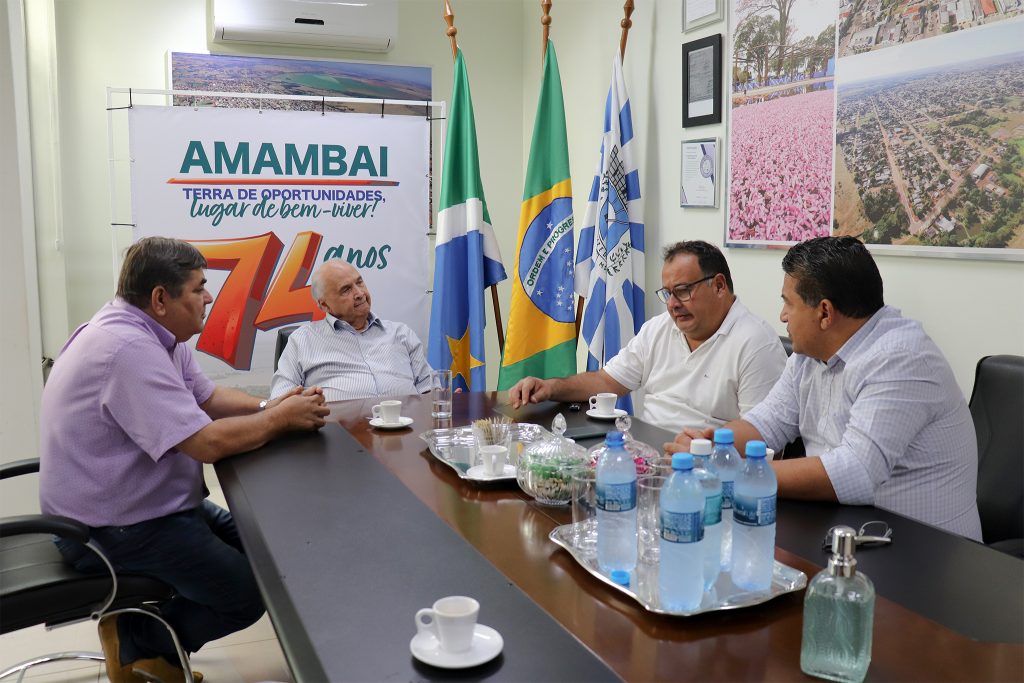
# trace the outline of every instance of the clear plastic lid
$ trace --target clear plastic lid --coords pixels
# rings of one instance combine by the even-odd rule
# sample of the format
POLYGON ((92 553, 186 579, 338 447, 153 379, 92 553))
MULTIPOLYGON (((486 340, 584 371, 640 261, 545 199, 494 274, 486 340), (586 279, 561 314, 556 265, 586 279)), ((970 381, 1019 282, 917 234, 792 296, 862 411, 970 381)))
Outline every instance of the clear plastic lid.
MULTIPOLYGON (((636 465, 638 475, 653 473, 655 463, 661 456, 660 452, 650 445, 634 438, 630 433, 631 421, 630 416, 621 416, 616 419, 615 426, 617 430, 622 432, 624 436, 624 448, 631 454, 636 465)), ((588 449, 588 458, 591 465, 596 466, 597 462, 607 449, 606 443, 602 441, 588 449)))

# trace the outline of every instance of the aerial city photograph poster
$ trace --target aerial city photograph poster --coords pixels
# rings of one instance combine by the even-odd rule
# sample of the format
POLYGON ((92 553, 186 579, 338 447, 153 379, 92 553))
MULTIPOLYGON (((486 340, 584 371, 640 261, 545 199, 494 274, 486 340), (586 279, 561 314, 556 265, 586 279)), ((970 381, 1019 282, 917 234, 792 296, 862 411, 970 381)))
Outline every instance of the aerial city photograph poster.
MULTIPOLYGON (((177 90, 327 97, 353 97, 380 100, 400 100, 429 101, 431 97, 431 68, 425 67, 332 60, 173 52, 168 55, 171 87, 177 90)), ((177 96, 173 104, 181 106, 221 106, 243 108, 340 111, 371 113, 380 111, 381 103, 324 103, 299 100, 201 96, 177 96)), ((387 108, 389 114, 424 115, 424 106, 399 105, 387 108)))
POLYGON ((831 222, 835 100, 834 82, 837 3, 833 0, 738 0, 733 5, 733 38, 727 244, 745 243, 749 245, 797 241, 830 234, 831 222))
MULTIPOLYGON (((992 20, 982 26, 959 28, 954 13, 942 21, 925 12, 921 32, 936 24, 954 29, 913 40, 894 34, 888 46, 853 45, 853 55, 840 57, 836 72, 838 100, 836 150, 835 234, 855 235, 872 244, 979 250, 1024 249, 1024 19, 992 20)), ((963 17, 981 16, 991 0, 962 0, 954 4, 963 17)), ((847 43, 855 43, 866 29, 859 30, 847 43)), ((1006 257, 1024 257, 1019 251, 1006 257)))

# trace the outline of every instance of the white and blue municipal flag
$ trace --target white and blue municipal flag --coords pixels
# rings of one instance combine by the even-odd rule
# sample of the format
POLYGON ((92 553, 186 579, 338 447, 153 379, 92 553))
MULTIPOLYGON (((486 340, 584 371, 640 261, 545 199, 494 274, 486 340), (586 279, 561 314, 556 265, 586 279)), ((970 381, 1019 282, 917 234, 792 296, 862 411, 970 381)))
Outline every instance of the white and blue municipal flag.
MULTIPOLYGON (((588 346, 588 372, 599 369, 634 337, 645 320, 644 295, 644 239, 643 210, 638 171, 634 162, 633 148, 636 144, 629 100, 623 79, 621 58, 616 50, 611 84, 606 102, 600 158, 590 193, 578 245, 575 275, 575 292, 586 298, 581 327, 582 335, 588 346)), ((631 401, 628 395, 619 401, 619 406, 631 411, 631 401)))

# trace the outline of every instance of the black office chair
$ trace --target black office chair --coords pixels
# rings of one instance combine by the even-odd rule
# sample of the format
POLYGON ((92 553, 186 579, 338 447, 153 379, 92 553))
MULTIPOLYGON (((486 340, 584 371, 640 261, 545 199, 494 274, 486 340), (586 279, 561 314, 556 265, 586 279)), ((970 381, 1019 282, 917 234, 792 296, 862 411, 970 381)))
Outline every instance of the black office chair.
POLYGON ((977 365, 974 385, 970 401, 970 408, 978 439, 978 466, 977 499, 984 541, 988 546, 1024 559, 1024 356, 995 355, 982 358, 977 365))
MULTIPOLYGON (((141 613, 158 620, 169 630, 188 681, 192 681, 188 658, 171 626, 158 615, 142 606, 148 603, 166 600, 173 595, 173 590, 161 581, 140 575, 117 574, 98 545, 91 541, 89 527, 79 522, 62 516, 40 514, 0 518, 0 635, 41 624, 53 627, 93 619, 98 625, 101 619, 127 612, 141 613), (66 564, 53 542, 54 535, 83 543, 99 556, 110 574, 83 574, 66 564)), ((105 661, 102 653, 73 651, 38 656, 0 671, 0 679, 26 670, 38 664, 64 660, 105 661)), ((39 459, 28 459, 0 465, 0 480, 39 471, 39 459)))
POLYGON ((277 332, 273 366, 275 372, 277 370, 280 358, 288 341, 289 336, 300 327, 297 325, 279 328, 277 332))
POLYGON ((784 336, 780 335, 780 340, 788 357, 792 355, 793 352, 792 341, 788 336, 784 336))
MULTIPOLYGON (((802 438, 798 437, 795 441, 787 445, 784 449, 780 459, 792 459, 805 457, 805 447, 802 438)), ((779 339, 788 357, 793 354, 792 340, 787 336, 780 335, 779 339)))

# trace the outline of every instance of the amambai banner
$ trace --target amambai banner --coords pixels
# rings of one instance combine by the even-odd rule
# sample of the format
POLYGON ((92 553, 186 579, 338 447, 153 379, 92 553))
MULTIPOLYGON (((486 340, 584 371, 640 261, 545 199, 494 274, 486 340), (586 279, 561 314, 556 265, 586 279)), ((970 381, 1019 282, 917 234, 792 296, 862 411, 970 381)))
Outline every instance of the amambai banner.
POLYGON ((209 289, 214 298, 204 330, 194 341, 201 365, 211 378, 241 387, 269 384, 277 327, 323 318, 309 292, 309 275, 324 260, 341 257, 359 268, 370 289, 375 315, 405 322, 425 341, 428 327, 428 209, 429 122, 419 117, 240 109, 134 106, 129 114, 134 239, 157 235, 192 241, 207 257, 209 289))

